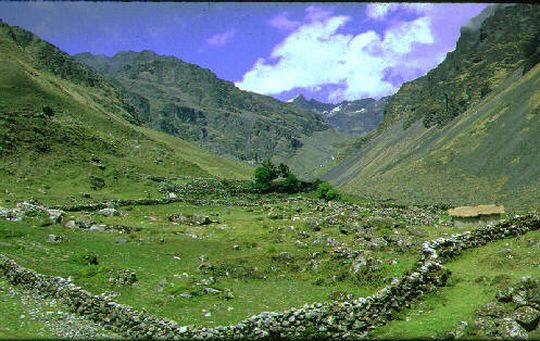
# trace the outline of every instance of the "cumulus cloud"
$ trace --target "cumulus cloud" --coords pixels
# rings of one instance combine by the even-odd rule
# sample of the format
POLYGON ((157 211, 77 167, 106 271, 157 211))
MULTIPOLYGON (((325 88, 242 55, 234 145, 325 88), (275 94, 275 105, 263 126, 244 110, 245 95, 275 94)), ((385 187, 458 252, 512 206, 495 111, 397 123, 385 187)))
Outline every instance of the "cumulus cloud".
POLYGON ((231 29, 222 33, 214 35, 207 39, 207 43, 210 45, 215 46, 223 46, 228 43, 231 39, 233 39, 236 33, 236 30, 232 29, 231 29))
POLYGON ((329 13, 312 6, 307 11, 304 24, 288 36, 282 43, 275 47, 268 58, 260 58, 236 85, 242 89, 272 95, 298 88, 315 88, 329 84, 340 85, 329 93, 328 98, 331 101, 369 97, 379 97, 390 94, 396 90, 391 80, 396 78, 400 74, 413 73, 423 66, 422 58, 407 58, 413 54, 415 45, 420 44, 431 44, 435 41, 431 31, 431 21, 429 17, 421 17, 415 20, 396 23, 382 34, 371 30, 354 35, 341 33, 345 25, 352 19, 348 16, 333 16, 329 13))

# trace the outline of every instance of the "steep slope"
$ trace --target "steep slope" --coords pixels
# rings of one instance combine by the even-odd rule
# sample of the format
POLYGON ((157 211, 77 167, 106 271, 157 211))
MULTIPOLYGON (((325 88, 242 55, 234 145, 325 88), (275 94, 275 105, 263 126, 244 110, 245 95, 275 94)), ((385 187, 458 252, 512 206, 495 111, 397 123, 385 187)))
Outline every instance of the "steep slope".
POLYGON ((174 57, 160 56, 150 51, 136 52, 119 52, 114 57, 96 56, 86 53, 75 55, 76 59, 90 66, 122 87, 127 100, 138 109, 138 119, 146 125, 191 141, 217 154, 231 156, 244 161, 259 162, 265 159, 286 160, 294 155, 303 145, 303 140, 317 133, 331 128, 319 116, 308 110, 278 101, 270 97, 240 90, 232 83, 218 79, 211 71, 184 62, 174 57))
POLYGON ((321 103, 313 99, 307 100, 301 94, 287 102, 296 104, 302 107, 320 114, 327 122, 339 132, 352 136, 357 136, 365 134, 377 128, 383 119, 383 115, 386 105, 391 97, 386 97, 382 98, 378 101, 370 98, 351 101, 344 101, 338 104, 321 103))
POLYGON ((423 77, 404 85, 388 104, 384 122, 379 129, 357 143, 340 157, 340 163, 325 175, 350 192, 421 202, 440 201, 458 204, 499 201, 511 207, 537 207, 540 199, 540 156, 536 151, 540 149, 540 141, 536 138, 540 132, 539 116, 540 94, 540 66, 530 69, 534 54, 528 54, 519 46, 528 45, 540 25, 540 11, 536 5, 518 5, 507 7, 499 7, 482 24, 478 31, 464 29, 455 49, 443 63, 423 77), (469 100, 466 104, 466 110, 433 112, 429 109, 444 103, 445 97, 440 94, 448 93, 448 98, 458 98, 464 89, 471 89, 469 100), (484 67, 468 62, 472 58, 481 58, 484 67), (434 126, 427 117, 441 117, 434 126), (451 64, 461 68, 461 73, 448 68, 451 64), (481 88, 488 87, 492 90, 481 95, 481 88), (446 81, 433 82, 435 76, 446 81))
POLYGON ((250 170, 247 166, 215 156, 177 138, 134 125, 133 108, 121 99, 117 90, 101 77, 52 45, 38 38, 28 31, 0 23, 0 191, 5 194, 5 201, 31 197, 62 201, 74 194, 74 200, 83 192, 93 192, 92 196, 116 195, 140 195, 156 185, 149 186, 147 176, 221 176, 237 178, 250 177, 250 170))
POLYGON ((461 29, 461 34, 454 51, 450 52, 442 63, 422 77, 404 84, 398 92, 393 96, 386 109, 386 116, 394 119, 405 117, 405 127, 421 119, 425 127, 436 125, 443 126, 476 104, 494 89, 520 65, 524 65, 527 72, 540 55, 540 11, 537 5, 530 4, 516 6, 500 5, 487 7, 478 17, 485 18, 478 28, 478 20, 472 20, 470 24, 461 29))

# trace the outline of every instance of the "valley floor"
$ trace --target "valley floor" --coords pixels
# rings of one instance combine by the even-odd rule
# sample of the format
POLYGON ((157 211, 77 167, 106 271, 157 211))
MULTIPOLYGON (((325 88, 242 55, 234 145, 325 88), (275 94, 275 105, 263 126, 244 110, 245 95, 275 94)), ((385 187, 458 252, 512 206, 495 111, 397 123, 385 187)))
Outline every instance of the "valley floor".
MULTIPOLYGON (((103 209, 80 209, 66 207, 62 223, 51 224, 49 216, 31 210, 20 216, 0 221, 0 242, 3 254, 23 266, 47 275, 69 278, 77 285, 95 294, 104 293, 120 303, 177 321, 180 325, 215 326, 234 324, 262 311, 281 311, 315 302, 349 301, 354 298, 371 295, 395 278, 403 276, 415 266, 423 241, 462 232, 467 229, 452 226, 443 210, 432 207, 408 207, 386 206, 373 202, 329 202, 313 199, 310 194, 288 195, 226 194, 210 182, 189 200, 152 205, 136 204, 103 209)), ((444 336, 462 320, 471 320, 476 308, 494 296, 497 279, 511 280, 526 274, 537 275, 538 265, 533 264, 540 251, 539 247, 527 248, 530 239, 540 238, 540 231, 516 239, 501 241, 470 251, 448 264, 452 274, 449 285, 427 296, 386 326, 376 329, 371 336, 387 338, 444 336)), ((42 320, 21 318, 29 310, 22 294, 14 294, 6 282, 1 282, 0 295, 5 312, 0 333, 5 337, 41 337, 60 336, 58 331, 42 320)), ((186 188, 176 184, 180 197, 186 188)), ((65 337, 74 336, 67 331, 65 337)))

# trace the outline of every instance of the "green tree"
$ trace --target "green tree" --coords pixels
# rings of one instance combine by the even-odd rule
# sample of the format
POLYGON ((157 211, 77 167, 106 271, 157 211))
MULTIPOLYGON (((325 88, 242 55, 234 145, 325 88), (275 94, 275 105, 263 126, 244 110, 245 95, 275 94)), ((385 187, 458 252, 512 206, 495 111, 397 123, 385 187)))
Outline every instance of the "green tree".
POLYGON ((290 171, 289 167, 283 163, 280 163, 278 167, 278 172, 281 178, 286 178, 291 174, 290 171))
POLYGON ((281 185, 282 190, 288 193, 294 193, 300 190, 301 188, 301 184, 299 180, 297 179, 295 175, 289 172, 287 176, 285 178, 281 185))
POLYGON ((254 172, 254 184, 255 188, 265 191, 271 190, 272 186, 272 181, 278 178, 278 172, 275 166, 269 160, 265 160, 261 166, 256 168, 254 172))
POLYGON ((325 181, 319 184, 316 191, 316 196, 317 198, 327 200, 327 201, 334 200, 338 199, 340 196, 337 190, 333 188, 333 187, 329 182, 325 181))

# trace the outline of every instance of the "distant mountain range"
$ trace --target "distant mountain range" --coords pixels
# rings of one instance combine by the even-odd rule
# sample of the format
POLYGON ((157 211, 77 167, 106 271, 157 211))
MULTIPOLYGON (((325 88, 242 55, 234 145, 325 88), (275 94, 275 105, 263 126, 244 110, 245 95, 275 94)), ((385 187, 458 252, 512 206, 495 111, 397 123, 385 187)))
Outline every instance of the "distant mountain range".
POLYGON ((318 101, 314 99, 307 100, 303 95, 300 94, 287 102, 296 104, 304 108, 315 112, 320 115, 339 132, 352 136, 357 136, 365 134, 375 129, 382 121, 386 104, 390 101, 390 96, 382 98, 378 101, 370 98, 351 101, 344 101, 338 104, 324 103, 318 101))
MULTIPOLYGON (((292 106, 269 97, 238 89, 233 83, 219 79, 211 71, 170 56, 160 56, 150 51, 136 52, 118 52, 114 57, 97 56, 87 53, 75 55, 75 59, 89 66, 119 88, 128 103, 135 107, 137 120, 148 126, 193 142, 214 153, 231 157, 245 161, 260 162, 266 159, 285 161, 292 159, 315 133, 323 133, 330 138, 319 141, 318 152, 313 157, 316 163, 330 159, 334 149, 330 144, 343 139, 320 115, 299 106, 292 106)), ((312 165, 305 166, 301 163, 292 166, 298 171, 308 170, 312 165)))
POLYGON ((531 4, 489 6, 476 22, 482 24, 476 29, 464 27, 455 48, 441 64, 424 76, 403 85, 387 104, 384 119, 378 128, 356 142, 338 157, 333 168, 324 176, 344 189, 355 193, 427 203, 435 201, 458 204, 491 202, 498 201, 513 207, 538 207, 540 198, 540 87, 540 6, 531 4))

